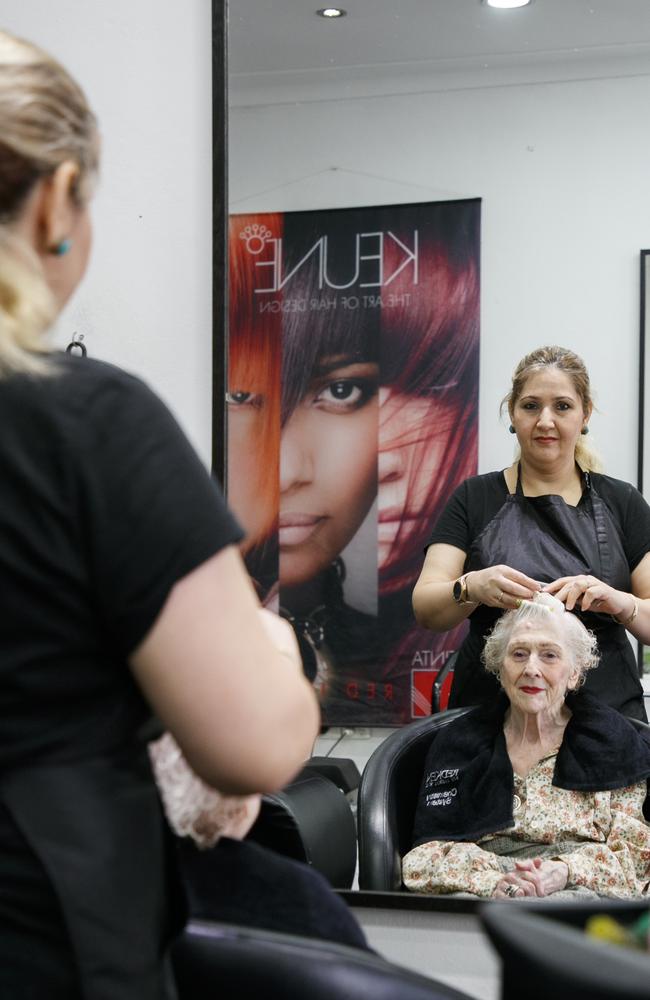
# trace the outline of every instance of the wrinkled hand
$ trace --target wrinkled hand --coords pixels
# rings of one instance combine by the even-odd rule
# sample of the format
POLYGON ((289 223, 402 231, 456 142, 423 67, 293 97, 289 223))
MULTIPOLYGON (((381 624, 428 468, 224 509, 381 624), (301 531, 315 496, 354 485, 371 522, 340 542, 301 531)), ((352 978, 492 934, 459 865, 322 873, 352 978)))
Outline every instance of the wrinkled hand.
POLYGON ((525 877, 525 873, 538 871, 542 864, 540 857, 515 863, 517 869, 504 875, 493 892, 493 897, 507 899, 528 897, 537 895, 534 883, 525 877))
POLYGON ((489 606, 508 610, 516 607, 521 599, 531 600, 542 588, 540 583, 511 567, 506 565, 496 565, 482 570, 470 572, 467 576, 467 587, 470 600, 489 606))
POLYGON ((547 896, 557 891, 564 889, 567 883, 569 871, 568 866, 562 861, 545 860, 534 858, 516 862, 516 871, 521 879, 529 883, 533 889, 532 895, 539 897, 547 896))
POLYGON ((524 898, 526 896, 535 895, 534 890, 530 883, 524 881, 513 873, 504 876, 502 880, 498 883, 493 892, 492 898, 499 899, 524 898))
POLYGON ((590 575, 579 575, 560 578, 544 587, 545 592, 552 594, 563 603, 568 611, 573 611, 576 607, 582 610, 607 614, 624 619, 629 617, 633 610, 631 595, 617 590, 590 575))
POLYGON ((564 889, 567 883, 569 868, 563 861, 545 861, 539 858, 516 861, 516 871, 505 874, 493 892, 493 898, 506 899, 510 898, 543 897, 564 889))

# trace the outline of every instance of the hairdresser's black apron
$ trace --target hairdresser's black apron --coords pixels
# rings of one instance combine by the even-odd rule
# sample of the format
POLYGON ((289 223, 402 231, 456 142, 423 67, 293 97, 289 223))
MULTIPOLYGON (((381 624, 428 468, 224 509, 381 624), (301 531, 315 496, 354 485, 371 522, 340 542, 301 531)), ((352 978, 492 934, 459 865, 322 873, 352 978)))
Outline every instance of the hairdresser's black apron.
MULTIPOLYGON (((41 764, 0 773, 0 803, 9 810, 14 822, 43 867, 58 898, 74 955, 82 1000, 174 1000, 176 994, 165 953, 171 937, 179 930, 175 896, 177 885, 172 869, 171 848, 146 750, 133 745, 119 757, 105 757, 65 764, 41 764)), ((39 963, 39 950, 35 947, 34 962, 39 963)))
MULTIPOLYGON (((549 583, 561 577, 582 574, 591 575, 617 589, 629 592, 631 587, 629 567, 613 515, 592 484, 588 474, 584 474, 584 492, 577 507, 569 506, 561 496, 524 497, 519 469, 516 492, 508 495, 502 507, 471 545, 464 568, 468 572, 500 564, 508 565, 543 583, 549 583)), ((589 612, 579 615, 584 624, 597 635, 601 660, 598 666, 587 674, 585 688, 611 706, 634 718, 646 719, 636 660, 624 627, 616 624, 609 615, 589 612)), ((482 703, 492 699, 499 689, 496 679, 485 671, 480 658, 485 636, 502 612, 480 605, 471 615, 469 632, 461 647, 455 668, 449 708, 482 703)))

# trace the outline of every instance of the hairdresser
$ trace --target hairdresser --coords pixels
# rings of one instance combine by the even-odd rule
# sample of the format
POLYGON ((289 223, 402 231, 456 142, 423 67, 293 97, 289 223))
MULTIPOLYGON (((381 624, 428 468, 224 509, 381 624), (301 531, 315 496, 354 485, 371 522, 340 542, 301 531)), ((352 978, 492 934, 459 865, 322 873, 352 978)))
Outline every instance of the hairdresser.
POLYGON ((482 669, 481 658, 485 637, 501 614, 543 589, 554 595, 598 637, 600 668, 587 676, 585 689, 630 717, 646 720, 635 655, 626 633, 645 643, 650 642, 650 509, 635 487, 600 473, 598 460, 586 445, 593 405, 588 373, 582 360, 570 350, 552 346, 539 348, 522 359, 515 369, 511 389, 506 398, 511 432, 517 436, 520 454, 510 468, 465 480, 456 491, 434 527, 421 573, 414 590, 413 603, 418 622, 436 632, 447 631, 469 617, 469 632, 460 647, 449 704, 453 707, 491 702, 499 691, 497 679, 482 669))
POLYGON ((89 202, 98 167, 98 126, 81 90, 61 65, 34 45, 0 33, 0 593, 0 996, 71 1000, 161 1000, 175 995, 166 960, 167 945, 185 915, 175 904, 176 879, 146 745, 153 715, 174 737, 194 772, 227 795, 274 791, 291 779, 309 753, 318 729, 318 710, 311 685, 304 679, 293 633, 279 618, 260 608, 236 549, 241 533, 216 487, 165 406, 140 381, 107 364, 49 352, 44 336, 84 274, 90 247, 89 202))

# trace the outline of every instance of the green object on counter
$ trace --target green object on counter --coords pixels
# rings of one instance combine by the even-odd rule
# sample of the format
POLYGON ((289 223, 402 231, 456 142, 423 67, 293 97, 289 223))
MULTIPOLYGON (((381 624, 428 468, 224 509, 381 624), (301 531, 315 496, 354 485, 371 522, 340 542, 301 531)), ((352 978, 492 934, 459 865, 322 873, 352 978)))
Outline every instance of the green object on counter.
POLYGON ((643 948, 650 951, 650 910, 649 910, 639 918, 632 926, 631 932, 643 948))

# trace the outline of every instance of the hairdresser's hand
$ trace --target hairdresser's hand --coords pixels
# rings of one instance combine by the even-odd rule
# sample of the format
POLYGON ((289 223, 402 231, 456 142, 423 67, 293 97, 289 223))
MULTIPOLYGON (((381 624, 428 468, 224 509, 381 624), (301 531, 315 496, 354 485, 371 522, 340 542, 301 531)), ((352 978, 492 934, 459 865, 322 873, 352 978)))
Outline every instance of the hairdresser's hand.
POLYGON ((616 590, 594 577, 589 575, 566 576, 544 586, 544 590, 553 595, 563 603, 569 612, 577 608, 583 611, 590 611, 612 615, 623 620, 628 619, 634 610, 634 599, 631 594, 616 590))
POLYGON ((506 565, 497 565, 478 571, 470 572, 466 577, 468 596, 471 601, 502 609, 509 610, 519 606, 521 599, 531 600, 542 588, 540 583, 513 568, 506 565))
POLYGON ((299 673, 303 673, 302 660, 294 631, 290 624, 274 612, 260 607, 259 612, 263 625, 273 644, 281 653, 289 659, 299 673))

